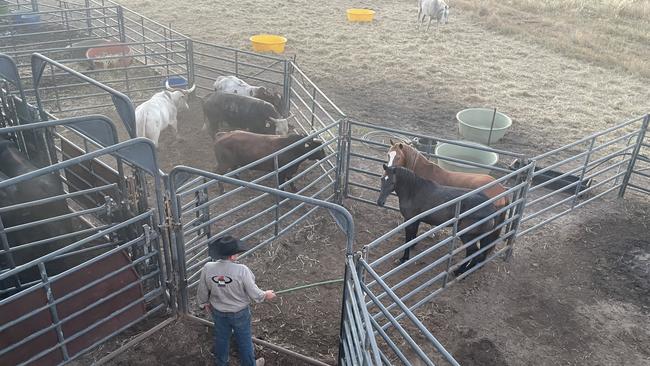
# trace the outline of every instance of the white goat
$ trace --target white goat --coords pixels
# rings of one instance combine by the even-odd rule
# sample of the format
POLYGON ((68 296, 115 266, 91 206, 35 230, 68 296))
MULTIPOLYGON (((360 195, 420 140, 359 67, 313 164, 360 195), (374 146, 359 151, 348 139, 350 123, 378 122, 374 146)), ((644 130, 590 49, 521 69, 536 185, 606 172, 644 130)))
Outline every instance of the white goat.
POLYGON ((418 0, 418 23, 420 26, 427 16, 429 17, 429 21, 426 30, 428 31, 432 21, 436 17, 438 26, 441 22, 446 25, 448 23, 449 7, 444 0, 418 0))

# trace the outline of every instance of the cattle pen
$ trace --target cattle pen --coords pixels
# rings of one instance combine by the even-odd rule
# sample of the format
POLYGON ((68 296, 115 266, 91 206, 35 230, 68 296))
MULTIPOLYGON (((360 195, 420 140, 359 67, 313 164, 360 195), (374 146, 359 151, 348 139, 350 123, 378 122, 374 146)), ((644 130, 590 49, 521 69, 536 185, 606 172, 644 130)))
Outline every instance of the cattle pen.
MULTIPOLYGON (((647 132, 650 114, 635 118, 537 156, 490 148, 485 149, 516 160, 513 166, 488 167, 508 190, 489 202, 508 196, 508 203, 492 216, 506 213, 499 240, 464 259, 463 230, 456 225, 467 213, 460 210, 465 195, 419 216, 454 206, 455 216, 445 226, 431 227, 406 244, 398 237, 414 219, 371 234, 375 239, 360 243, 354 225, 372 219, 367 215, 355 215, 350 208, 367 207, 375 213, 379 180, 389 143, 366 138, 374 131, 408 140, 430 158, 480 165, 434 155, 433 143, 462 143, 416 132, 382 127, 349 117, 312 81, 295 60, 258 54, 188 38, 174 30, 107 0, 65 1, 16 1, 8 2, 11 9, 40 20, 21 24, 13 14, 0 15, 0 53, 0 73, 2 77, 0 136, 9 139, 34 166, 30 172, 0 179, 0 193, 25 190, 51 176, 58 183, 45 195, 29 195, 1 207, 0 364, 64 364, 80 358, 99 345, 137 326, 147 337, 179 315, 200 322, 206 322, 193 307, 193 296, 201 267, 209 260, 205 243, 212 237, 232 233, 255 245, 241 260, 263 261, 271 245, 296 235, 300 229, 317 221, 328 223, 321 233, 332 246, 334 263, 309 272, 287 287, 342 277, 343 288, 323 290, 321 297, 336 296, 340 309, 317 309, 326 321, 336 321, 337 364, 460 364, 425 323, 419 310, 447 289, 499 257, 508 260, 520 238, 593 201, 609 195, 650 194, 650 144, 647 132), (292 127, 306 136, 292 145, 222 176, 160 155, 148 140, 135 137, 134 106, 162 87, 170 77, 183 77, 189 85, 197 85, 196 97, 205 97, 212 89, 212 83, 218 75, 230 75, 281 90, 286 111, 293 113, 292 127), (278 156, 314 137, 322 140, 323 159, 303 164, 298 174, 285 184, 279 184, 278 156), (130 51, 93 59, 86 58, 86 51, 96 42, 118 42, 130 51), (486 251, 492 251, 487 260, 459 277, 453 275, 454 269, 486 251), (427 241, 412 259, 397 265, 392 262, 406 246, 427 241), (44 209, 63 202, 63 210, 50 216, 24 217, 25 210, 44 209), (272 161, 276 169, 263 174, 252 173, 257 165, 272 161), (104 67, 98 64, 129 58, 127 63, 104 67), (570 175, 578 178, 570 184, 554 185, 570 175), (292 182, 298 183, 297 193, 282 190, 292 182), (220 195, 216 185, 225 183, 228 191, 220 195), (553 170, 562 173, 549 179, 546 174, 553 170)), ((301 251, 319 243, 293 243, 301 251)), ((388 210, 396 210, 396 197, 389 199, 388 210)), ((196 153, 208 160, 209 150, 196 153)), ((107 358, 125 350, 116 348, 107 358)))

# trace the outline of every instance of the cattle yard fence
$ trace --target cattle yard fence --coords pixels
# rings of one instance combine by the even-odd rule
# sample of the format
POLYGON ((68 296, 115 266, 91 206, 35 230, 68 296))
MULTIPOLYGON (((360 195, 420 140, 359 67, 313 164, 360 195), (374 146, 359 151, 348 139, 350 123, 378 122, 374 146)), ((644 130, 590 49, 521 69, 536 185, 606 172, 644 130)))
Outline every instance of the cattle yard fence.
MULTIPOLYGON (((364 139, 368 132, 399 135, 413 141, 426 157, 480 166, 471 162, 436 156, 432 147, 439 142, 463 145, 456 141, 377 126, 348 118, 293 61, 196 41, 110 1, 34 1, 11 1, 11 9, 26 10, 41 21, 17 25, 14 17, 6 16, 0 27, 5 27, 0 43, 0 66, 4 81, 0 95, 0 135, 9 137, 37 169, 31 173, 0 180, 0 192, 49 176, 55 177, 57 190, 53 194, 0 208, 3 269, 0 273, 2 288, 0 306, 13 311, 23 300, 43 304, 27 309, 17 318, 1 320, 0 332, 14 335, 0 353, 0 357, 14 357, 25 364, 47 357, 62 364, 145 318, 167 310, 189 315, 190 291, 197 285, 199 269, 209 260, 204 245, 209 238, 231 232, 256 245, 248 255, 292 231, 321 208, 330 213, 347 238, 339 355, 339 364, 458 363, 418 318, 418 310, 449 286, 498 257, 509 258, 517 238, 599 198, 629 192, 650 195, 648 124, 650 115, 636 118, 536 157, 490 148, 484 149, 515 159, 514 165, 489 167, 506 189, 507 204, 492 216, 505 214, 499 239, 465 259, 463 249, 473 243, 461 243, 458 222, 471 212, 460 212, 460 202, 470 194, 444 204, 455 209, 455 216, 446 223, 452 230, 443 232, 443 225, 428 228, 405 245, 400 234, 417 217, 392 229, 364 245, 353 248, 353 218, 339 204, 352 201, 374 206, 388 144, 364 139), (222 176, 181 165, 166 175, 159 170, 151 143, 141 138, 118 142, 134 136, 133 100, 137 103, 162 88, 167 77, 182 76, 190 85, 196 83, 198 97, 207 95, 218 75, 235 75, 254 84, 281 89, 286 113, 292 113, 291 124, 305 138, 284 149, 222 176), (301 171, 287 183, 279 185, 279 155, 315 137, 320 140, 325 159, 303 161, 301 171), (130 47, 131 64, 97 70, 82 53, 91 41, 117 41, 130 47), (10 214, 27 208, 65 202, 62 213, 9 226, 4 223, 10 214), (61 236, 33 239, 12 247, 7 237, 68 221, 61 236), (488 260, 457 278, 450 274, 455 268, 489 250, 488 260), (87 314, 100 308, 112 310, 109 319, 119 320, 117 328, 98 334, 105 321, 87 314), (113 278, 127 284, 99 297, 94 289, 98 282, 113 278), (398 265, 391 264, 407 245, 424 242, 410 260, 398 265), (109 119, 97 115, 71 117, 100 112, 114 115, 123 122, 115 127, 109 119), (79 273, 102 267, 84 283, 74 282, 79 273), (274 171, 259 173, 255 168, 273 160, 274 171), (42 249, 32 258, 18 258, 26 249, 42 249), (282 191, 293 181, 299 186, 296 194, 282 191), (229 189, 223 195, 218 192, 219 181, 229 189), (25 354, 38 343, 39 354, 25 354), (14 331, 30 323, 25 332, 14 331)), ((397 210, 395 196, 388 199, 388 209, 397 210)), ((123 59, 124 55, 114 55, 104 61, 123 59)), ((421 215, 442 210, 440 205, 421 215)))
POLYGON ((15 194, 16 202, 1 208, 0 242, 3 265, 0 274, 0 329, 1 339, 0 364, 59 364, 71 361, 117 334, 157 314, 163 315, 174 306, 167 281, 171 276, 170 254, 157 230, 164 221, 162 208, 164 193, 153 146, 150 141, 141 138, 116 143, 115 126, 106 118, 99 116, 86 116, 0 128, 0 136, 11 136, 14 141, 30 139, 31 135, 47 134, 50 129, 62 126, 77 130, 89 140, 106 147, 80 152, 49 135, 48 142, 61 148, 52 155, 51 164, 34 168, 28 173, 8 177, 0 182, 0 191, 15 194), (137 174, 147 175, 155 188, 150 193, 154 206, 133 210, 136 199, 131 183, 137 174), (122 169, 119 174, 101 167, 100 159, 111 160, 122 169))

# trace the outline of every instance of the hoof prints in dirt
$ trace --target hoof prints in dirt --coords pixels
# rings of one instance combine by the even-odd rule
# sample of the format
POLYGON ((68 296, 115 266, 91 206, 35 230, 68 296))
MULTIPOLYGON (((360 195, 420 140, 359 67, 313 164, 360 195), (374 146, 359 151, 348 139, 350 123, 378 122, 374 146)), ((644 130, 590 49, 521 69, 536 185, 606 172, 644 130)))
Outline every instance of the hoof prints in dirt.
POLYGON ((483 338, 478 340, 465 343, 455 354, 456 359, 460 364, 470 366, 474 365, 477 366, 506 366, 508 365, 504 356, 492 341, 486 338, 483 338))
POLYGON ((650 295, 650 241, 641 239, 628 239, 619 241, 616 245, 612 244, 611 252, 605 259, 600 260, 597 267, 607 267, 607 271, 597 271, 594 275, 594 280, 597 286, 606 292, 614 299, 626 302, 632 302, 642 306, 647 306, 647 302, 650 295))

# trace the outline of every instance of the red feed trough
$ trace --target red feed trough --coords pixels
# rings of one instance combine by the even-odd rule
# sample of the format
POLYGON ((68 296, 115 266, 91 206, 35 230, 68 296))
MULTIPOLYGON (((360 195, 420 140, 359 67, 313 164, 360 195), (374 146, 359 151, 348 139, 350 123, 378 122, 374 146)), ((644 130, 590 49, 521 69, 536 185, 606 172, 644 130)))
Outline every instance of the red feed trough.
POLYGON ((133 59, 131 53, 130 47, 126 45, 116 44, 104 46, 89 48, 86 53, 86 58, 91 61, 93 68, 102 69, 127 67, 132 63, 133 59))

